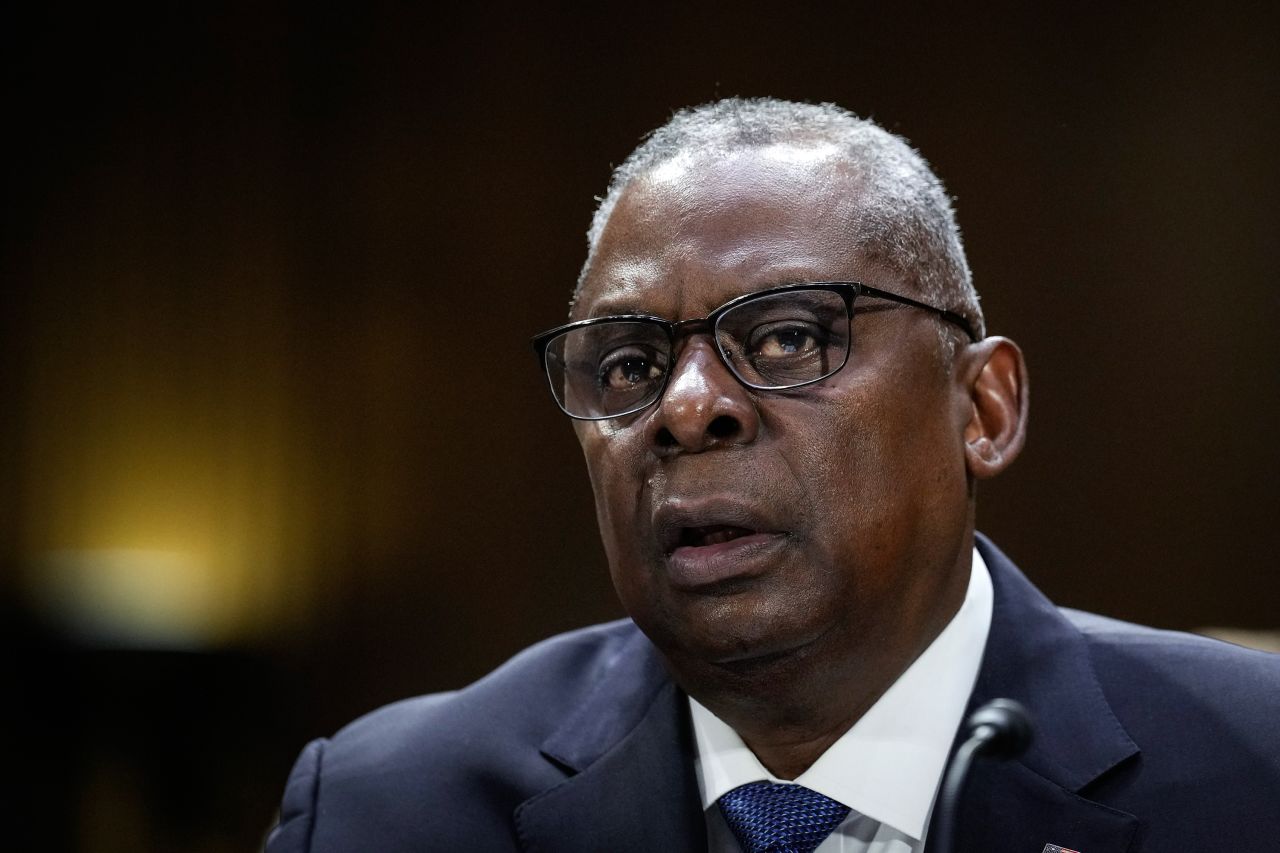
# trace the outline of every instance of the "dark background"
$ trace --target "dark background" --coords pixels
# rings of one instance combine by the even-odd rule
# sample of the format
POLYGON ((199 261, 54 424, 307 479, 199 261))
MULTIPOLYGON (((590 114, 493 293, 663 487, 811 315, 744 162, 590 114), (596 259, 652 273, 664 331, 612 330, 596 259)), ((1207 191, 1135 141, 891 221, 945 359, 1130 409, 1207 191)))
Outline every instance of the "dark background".
POLYGON ((230 851, 257 845, 297 749, 363 711, 402 696, 463 685, 546 634, 620 615, 604 567, 587 483, 573 434, 541 385, 526 338, 563 319, 596 195, 640 136, 683 106, 733 94, 836 101, 906 136, 930 158, 954 195, 990 328, 1022 343, 1033 375, 1031 443, 1014 469, 982 490, 979 524, 1058 602, 1166 627, 1276 627, 1280 292, 1277 288, 1277 27, 1265 6, 1142 4, 1098 14, 1064 2, 967 9, 962 4, 486 5, 435 13, 388 5, 334 13, 307 4, 3 12, 5 120, 0 545, 6 719, 16 796, 4 796, 9 849, 230 851))

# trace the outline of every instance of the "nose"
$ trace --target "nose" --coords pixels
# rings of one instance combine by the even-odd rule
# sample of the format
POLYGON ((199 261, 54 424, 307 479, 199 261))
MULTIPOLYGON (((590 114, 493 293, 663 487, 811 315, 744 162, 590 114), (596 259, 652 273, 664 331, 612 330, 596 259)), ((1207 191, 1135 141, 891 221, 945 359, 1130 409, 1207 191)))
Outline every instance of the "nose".
POLYGON ((758 409, 749 391, 736 380, 714 350, 712 342, 692 337, 676 358, 672 375, 646 426, 646 432, 650 447, 660 456, 668 456, 683 452, 700 452, 721 446, 749 443, 756 438, 760 426, 758 409))

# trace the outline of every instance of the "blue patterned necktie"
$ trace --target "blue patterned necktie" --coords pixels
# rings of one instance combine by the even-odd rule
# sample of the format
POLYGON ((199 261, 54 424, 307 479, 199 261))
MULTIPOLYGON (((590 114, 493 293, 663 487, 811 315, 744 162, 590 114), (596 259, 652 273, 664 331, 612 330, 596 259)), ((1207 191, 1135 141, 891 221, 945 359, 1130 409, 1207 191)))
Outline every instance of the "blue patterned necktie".
POLYGON ((850 808, 802 785, 762 781, 743 785, 723 795, 718 802, 729 826, 745 853, 812 853, 848 815, 850 808))

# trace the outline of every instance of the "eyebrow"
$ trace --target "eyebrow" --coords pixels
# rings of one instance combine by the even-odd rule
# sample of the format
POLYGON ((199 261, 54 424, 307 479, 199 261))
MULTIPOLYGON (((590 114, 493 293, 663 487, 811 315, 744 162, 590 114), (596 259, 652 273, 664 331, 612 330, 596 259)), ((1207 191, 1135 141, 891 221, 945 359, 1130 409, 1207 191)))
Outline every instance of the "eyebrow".
MULTIPOLYGON (((626 316, 653 316, 662 317, 663 315, 639 307, 633 302, 611 302, 606 298, 594 306, 584 315, 583 319, 595 319, 603 317, 626 316)), ((728 296, 717 303, 711 310, 715 310, 728 302, 745 295, 782 286, 804 284, 818 280, 786 276, 782 276, 775 280, 771 279, 755 287, 728 296)))
POLYGON ((594 307, 585 315, 584 319, 595 319, 603 317, 624 316, 660 316, 651 311, 642 310, 631 303, 612 304, 606 303, 594 307))

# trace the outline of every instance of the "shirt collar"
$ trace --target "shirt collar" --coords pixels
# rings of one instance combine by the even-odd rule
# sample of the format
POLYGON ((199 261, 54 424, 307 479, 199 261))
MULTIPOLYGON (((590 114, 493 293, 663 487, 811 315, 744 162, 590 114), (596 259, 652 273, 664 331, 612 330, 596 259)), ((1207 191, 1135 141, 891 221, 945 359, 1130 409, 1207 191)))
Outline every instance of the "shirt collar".
MULTIPOLYGON (((993 598, 991 578, 981 555, 974 548, 969 582, 964 602, 947 626, 873 706, 796 781, 918 840, 922 839, 952 744, 977 676, 991 621, 993 598)), ((721 795, 741 785, 760 780, 781 781, 768 772, 733 729, 690 696, 689 701, 697 748, 696 772, 704 810, 715 804, 721 795)))

